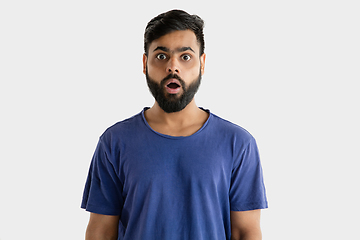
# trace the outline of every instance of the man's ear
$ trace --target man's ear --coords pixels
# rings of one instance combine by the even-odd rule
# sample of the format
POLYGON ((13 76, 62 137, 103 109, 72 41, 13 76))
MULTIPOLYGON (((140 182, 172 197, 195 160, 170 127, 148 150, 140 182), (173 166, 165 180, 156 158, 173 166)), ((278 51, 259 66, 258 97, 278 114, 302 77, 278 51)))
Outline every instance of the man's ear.
POLYGON ((205 66, 206 54, 204 53, 200 56, 201 70, 201 75, 204 75, 205 71, 205 66))
POLYGON ((147 59, 147 57, 145 53, 143 55, 143 73, 146 74, 147 59))

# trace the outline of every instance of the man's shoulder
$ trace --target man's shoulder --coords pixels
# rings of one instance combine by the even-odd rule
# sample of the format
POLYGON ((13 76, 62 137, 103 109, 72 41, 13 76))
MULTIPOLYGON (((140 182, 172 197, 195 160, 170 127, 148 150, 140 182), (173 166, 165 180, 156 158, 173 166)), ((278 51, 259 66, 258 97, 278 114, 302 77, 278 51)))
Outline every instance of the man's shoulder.
POLYGON ((214 114, 212 114, 212 115, 214 119, 214 125, 215 123, 216 127, 221 128, 224 130, 233 131, 237 132, 251 135, 246 129, 239 125, 231 121, 218 116, 214 114))
POLYGON ((254 138, 250 132, 241 126, 233 122, 218 116, 214 114, 212 114, 213 120, 213 128, 217 129, 217 132, 224 134, 228 136, 233 136, 237 138, 241 138, 246 141, 254 138))
POLYGON ((120 121, 112 125, 105 130, 101 137, 102 138, 107 138, 116 136, 129 134, 133 131, 139 128, 140 123, 141 125, 142 117, 142 113, 138 113, 126 119, 120 121))

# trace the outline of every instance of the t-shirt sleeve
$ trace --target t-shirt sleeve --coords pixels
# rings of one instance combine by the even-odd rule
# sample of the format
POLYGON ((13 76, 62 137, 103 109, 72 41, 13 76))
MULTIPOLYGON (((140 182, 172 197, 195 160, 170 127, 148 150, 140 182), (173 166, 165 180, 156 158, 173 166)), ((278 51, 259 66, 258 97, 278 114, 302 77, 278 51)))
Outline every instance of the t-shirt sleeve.
POLYGON ((244 211, 267 208, 268 206, 263 178, 263 174, 258 150, 257 145, 255 139, 251 138, 250 141, 245 148, 242 149, 235 157, 231 180, 230 193, 229 195, 230 199, 230 207, 231 211, 244 211))
POLYGON ((83 195, 82 203, 81 208, 85 209, 90 212, 107 215, 120 215, 123 203, 122 194, 122 185, 116 172, 114 165, 110 160, 110 152, 107 147, 105 143, 100 139, 94 154, 90 167, 83 195))

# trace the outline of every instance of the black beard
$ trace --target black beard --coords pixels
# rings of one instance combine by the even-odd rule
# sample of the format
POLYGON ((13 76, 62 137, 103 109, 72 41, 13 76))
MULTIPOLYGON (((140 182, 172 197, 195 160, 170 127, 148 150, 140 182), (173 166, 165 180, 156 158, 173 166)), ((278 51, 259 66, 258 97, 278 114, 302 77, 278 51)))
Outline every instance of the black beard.
POLYGON ((167 113, 179 112, 185 108, 193 99, 200 85, 201 81, 201 74, 200 70, 198 78, 187 87, 186 87, 185 83, 179 76, 174 74, 170 74, 162 80, 159 84, 152 79, 151 79, 146 68, 146 77, 148 86, 150 91, 160 107, 167 113), (177 79, 180 83, 184 92, 179 96, 175 94, 170 94, 165 91, 165 84, 167 80, 172 78, 177 79))

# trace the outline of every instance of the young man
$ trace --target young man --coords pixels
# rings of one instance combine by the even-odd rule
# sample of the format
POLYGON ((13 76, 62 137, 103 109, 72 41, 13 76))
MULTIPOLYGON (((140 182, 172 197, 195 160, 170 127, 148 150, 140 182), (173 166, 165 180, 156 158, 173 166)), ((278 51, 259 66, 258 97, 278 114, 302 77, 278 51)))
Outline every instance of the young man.
POLYGON ((205 64, 203 22, 198 16, 190 15, 183 11, 175 10, 158 15, 148 23, 145 32, 145 53, 143 57, 143 69, 150 90, 156 101, 152 108, 144 108, 142 112, 107 129, 100 139, 92 161, 83 197, 82 207, 91 212, 89 224, 86 233, 86 240, 118 239, 125 240, 225 240, 229 239, 254 240, 261 240, 260 221, 260 209, 267 208, 267 203, 258 151, 254 138, 242 128, 222 119, 206 110, 196 106, 194 96, 199 87, 205 64))

